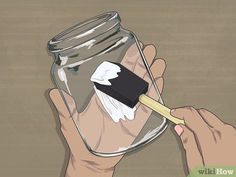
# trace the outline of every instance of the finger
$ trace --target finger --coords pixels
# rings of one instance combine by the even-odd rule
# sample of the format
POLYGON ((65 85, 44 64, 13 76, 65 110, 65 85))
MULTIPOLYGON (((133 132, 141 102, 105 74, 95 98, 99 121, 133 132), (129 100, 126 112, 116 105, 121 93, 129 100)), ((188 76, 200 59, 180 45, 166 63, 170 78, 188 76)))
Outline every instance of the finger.
MULTIPOLYGON (((151 70, 155 75, 155 81, 157 85, 159 93, 159 95, 155 89, 155 86, 154 86, 148 73, 147 72, 143 80, 146 80, 149 84, 149 88, 147 94, 150 97, 158 101, 161 93, 162 93, 164 84, 164 80, 161 76, 163 75, 165 68, 165 61, 161 59, 159 60, 158 58, 153 64, 151 68, 151 70), (160 68, 160 71, 156 71, 159 70, 156 68, 160 68)), ((152 110, 144 105, 140 104, 138 104, 137 107, 136 115, 138 116, 145 117, 149 117, 150 113, 151 115, 152 110)), ((145 122, 145 119, 144 120, 145 122)))
POLYGON ((213 128, 219 128, 224 126, 224 123, 215 115, 211 112, 203 108, 199 109, 198 110, 199 113, 208 125, 213 128))
MULTIPOLYGON (((123 58, 121 62, 121 64, 131 71, 133 71, 137 60, 140 56, 140 52, 136 44, 137 43, 135 43, 131 45, 126 52, 126 53, 123 58)), ((142 50, 143 46, 143 45, 140 41, 140 46, 142 50)))
POLYGON ((204 143, 212 138, 211 136, 211 132, 208 126, 201 116, 200 115, 197 110, 192 107, 183 107, 181 108, 173 109, 171 110, 171 114, 175 117, 179 118, 184 120, 187 127, 191 129, 196 135, 199 139, 200 141, 204 143))
MULTIPOLYGON (((166 66, 165 61, 162 59, 158 59, 156 60, 155 60, 150 69, 153 76, 155 80, 163 76, 166 66)), ((148 82, 150 87, 151 87, 152 83, 149 73, 146 73, 143 79, 148 82)))
POLYGON ((159 100, 160 94, 162 93, 164 84, 164 80, 162 76, 164 73, 166 67, 165 62, 165 61, 161 59, 157 59, 152 65, 151 68, 151 72, 154 73, 153 76, 155 80, 157 85, 158 91, 156 91, 156 87, 152 85, 154 84, 153 83, 148 73, 146 73, 143 79, 148 82, 149 86, 148 90, 148 96, 149 96, 157 100, 159 100))
POLYGON ((203 161, 202 156, 198 148, 196 140, 194 134, 190 129, 183 125, 176 125, 175 128, 175 130, 178 136, 180 136, 180 138, 184 148, 187 161, 187 165, 189 170, 190 171, 195 168, 201 166, 203 166, 204 162, 203 161))
POLYGON ((49 93, 49 95, 57 110, 60 117, 64 119, 62 120, 66 119, 70 119, 71 118, 70 113, 64 102, 64 101, 61 96, 58 90, 59 89, 52 89, 49 93))
POLYGON ((151 44, 148 45, 144 48, 143 53, 147 61, 149 66, 151 66, 152 63, 157 53, 157 51, 155 45, 151 44))
POLYGON ((160 59, 156 59, 153 63, 151 67, 151 71, 153 75, 154 78, 162 77, 164 73, 166 68, 166 64, 164 59, 158 58, 160 59))
MULTIPOLYGON (((156 49, 154 45, 149 45, 145 47, 143 51, 145 58, 149 66, 151 65, 156 55, 156 49)), ((140 77, 143 78, 143 77, 147 71, 146 72, 146 68, 142 59, 141 54, 140 56, 137 60, 134 68, 134 73, 140 77)))
MULTIPOLYGON (((72 118, 71 117, 69 112, 58 90, 59 89, 52 89, 49 94, 50 97, 59 114, 59 116, 61 124, 61 130, 72 152, 74 151, 78 151, 82 152, 87 150, 81 137, 72 118)), ((67 94, 67 100, 73 100, 73 98, 69 98, 71 97, 67 94)))

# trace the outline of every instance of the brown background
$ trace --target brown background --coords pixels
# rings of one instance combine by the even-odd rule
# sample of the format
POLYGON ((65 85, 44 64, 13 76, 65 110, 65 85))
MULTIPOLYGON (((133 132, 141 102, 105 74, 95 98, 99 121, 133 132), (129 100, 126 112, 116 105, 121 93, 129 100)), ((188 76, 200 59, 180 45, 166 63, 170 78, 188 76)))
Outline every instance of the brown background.
MULTIPOLYGON (((65 28, 89 17, 111 10, 118 11, 122 19, 123 26, 135 32, 144 43, 155 43, 158 47, 158 56, 165 58, 168 66, 166 71, 164 97, 166 104, 172 107, 186 105, 209 108, 217 114, 224 120, 235 125, 236 73, 236 33, 236 1, 212 0, 160 0, 141 1, 135 0, 99 1, 85 0, 0 0, 0 108, 1 112, 0 125, 0 177, 58 177, 62 173, 65 154, 65 148, 56 130, 56 120, 44 94, 46 89, 53 87, 49 73, 53 58, 47 54, 46 43, 51 37, 65 28)), ((136 153, 128 154, 117 167, 115 177, 147 177, 151 176, 162 177, 184 177, 184 172, 181 151, 176 138, 170 127, 158 140, 136 153)))

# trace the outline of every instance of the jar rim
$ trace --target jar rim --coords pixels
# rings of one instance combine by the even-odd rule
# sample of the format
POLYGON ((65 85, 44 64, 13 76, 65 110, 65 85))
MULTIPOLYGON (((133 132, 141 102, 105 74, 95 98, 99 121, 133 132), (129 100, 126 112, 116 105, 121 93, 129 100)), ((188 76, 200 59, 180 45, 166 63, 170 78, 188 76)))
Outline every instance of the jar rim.
MULTIPOLYGON (((75 46, 73 46, 62 48, 58 47, 59 44, 66 42, 72 42, 85 37, 94 32, 99 30, 105 26, 106 26, 107 30, 109 30, 113 28, 119 24, 121 20, 120 19, 119 14, 115 11, 110 11, 91 18, 87 20, 81 22, 61 32, 48 41, 48 49, 51 53, 55 53, 63 51, 75 46), (80 31, 83 26, 87 30, 84 30, 80 31), (112 24, 107 23, 112 21, 114 21, 114 23, 112 24), (91 27, 87 28, 86 27, 86 26, 91 25, 91 27), (74 34, 70 34, 74 32, 76 33, 74 34)), ((81 45, 83 42, 80 44, 81 45)))

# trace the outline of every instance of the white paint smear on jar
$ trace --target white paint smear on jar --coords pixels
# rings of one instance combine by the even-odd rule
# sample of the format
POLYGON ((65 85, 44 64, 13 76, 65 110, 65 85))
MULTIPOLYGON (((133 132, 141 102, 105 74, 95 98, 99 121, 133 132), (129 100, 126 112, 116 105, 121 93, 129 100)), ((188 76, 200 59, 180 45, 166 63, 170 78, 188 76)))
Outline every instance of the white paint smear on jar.
MULTIPOLYGON (((120 119, 124 120, 128 119, 129 120, 133 120, 136 108, 137 107, 131 108, 129 107, 117 100, 99 90, 94 86, 95 92, 107 113, 108 113, 114 122, 119 122, 120 119)), ((119 77, 117 73, 121 72, 121 70, 119 66, 115 64, 105 61, 99 65, 91 77, 90 81, 95 82, 104 85, 111 85, 111 84, 109 80, 119 77)))

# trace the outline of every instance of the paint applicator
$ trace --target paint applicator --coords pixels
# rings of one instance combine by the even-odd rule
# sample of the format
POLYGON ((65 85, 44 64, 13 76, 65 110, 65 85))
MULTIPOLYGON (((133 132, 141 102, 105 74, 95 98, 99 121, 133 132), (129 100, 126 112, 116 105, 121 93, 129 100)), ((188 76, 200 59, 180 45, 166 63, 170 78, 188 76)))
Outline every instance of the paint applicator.
MULTIPOLYGON (((156 112, 160 114, 169 120, 176 124, 184 124, 184 120, 175 117, 170 114, 170 109, 148 96, 144 94, 146 94, 148 90, 148 82, 147 82, 135 74, 119 63, 108 62, 120 68, 118 73, 117 71, 118 76, 111 79, 109 79, 109 84, 101 84, 101 82, 97 82, 93 81, 94 84, 97 89, 106 94, 110 96, 131 108, 132 108, 139 102, 143 104, 151 109, 156 112)), ((107 70, 101 71, 105 73, 109 70, 107 70)))

